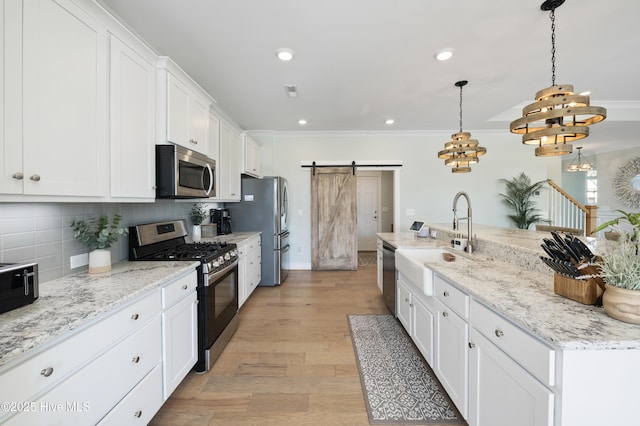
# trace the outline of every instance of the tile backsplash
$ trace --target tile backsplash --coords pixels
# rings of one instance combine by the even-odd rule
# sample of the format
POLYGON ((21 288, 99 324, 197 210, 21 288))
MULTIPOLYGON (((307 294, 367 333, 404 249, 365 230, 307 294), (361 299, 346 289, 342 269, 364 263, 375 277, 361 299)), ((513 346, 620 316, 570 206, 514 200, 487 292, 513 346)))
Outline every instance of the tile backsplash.
MULTIPOLYGON (((116 212, 123 216, 122 226, 128 226, 143 223, 175 219, 186 219, 190 227, 189 214, 194 202, 183 202, 168 200, 158 200, 154 203, 115 204, 111 203, 0 203, 0 263, 38 262, 40 283, 86 270, 87 266, 70 269, 70 257, 89 252, 85 245, 74 239, 70 223, 74 219, 85 219, 106 214, 111 218, 116 212)), ((128 258, 128 237, 125 236, 111 247, 113 263, 128 258)), ((207 209, 220 206, 216 203, 206 203, 207 209)))

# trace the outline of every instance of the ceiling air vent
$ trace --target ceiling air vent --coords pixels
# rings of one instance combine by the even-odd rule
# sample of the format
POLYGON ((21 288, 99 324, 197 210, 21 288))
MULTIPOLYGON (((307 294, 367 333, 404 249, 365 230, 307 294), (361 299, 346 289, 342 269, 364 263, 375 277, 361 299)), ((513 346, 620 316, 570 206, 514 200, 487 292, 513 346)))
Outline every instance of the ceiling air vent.
POLYGON ((297 89, 295 85, 285 85, 285 91, 288 97, 293 98, 297 98, 298 96, 298 94, 297 89))

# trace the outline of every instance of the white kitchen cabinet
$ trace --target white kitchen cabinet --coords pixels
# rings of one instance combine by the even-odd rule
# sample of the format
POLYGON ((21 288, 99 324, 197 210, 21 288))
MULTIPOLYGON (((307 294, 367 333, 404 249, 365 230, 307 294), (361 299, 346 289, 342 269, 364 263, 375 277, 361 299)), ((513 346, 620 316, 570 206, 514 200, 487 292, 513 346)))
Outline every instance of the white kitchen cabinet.
POLYGON ((240 132, 227 121, 222 120, 220 126, 220 153, 219 160, 216 166, 220 171, 218 186, 219 191, 216 198, 220 201, 240 201, 241 191, 241 149, 240 132))
POLYGON ((433 370, 450 397, 466 420, 468 412, 468 331, 469 327, 467 321, 469 299, 467 295, 457 289, 437 275, 434 280, 436 297, 434 301, 436 307, 435 316, 435 340, 434 344, 435 352, 433 370))
POLYGON ((209 141, 209 109, 213 101, 211 97, 176 64, 168 57, 160 56, 157 63, 158 129, 158 143, 165 143, 170 142, 198 152, 208 156, 210 152, 209 141))
POLYGON ((209 146, 209 152, 208 156, 215 161, 214 180, 215 195, 212 197, 215 201, 219 198, 220 166, 219 168, 220 160, 220 119, 213 113, 209 112, 208 136, 209 146))
POLYGON ((399 272, 398 276, 396 289, 397 293, 396 298, 396 313, 397 317, 402 324, 414 343, 430 366, 434 366, 434 354, 433 350, 434 340, 434 306, 433 297, 422 295, 415 285, 410 282, 406 276, 399 272))
POLYGON ((247 133, 243 133, 243 154, 244 159, 243 164, 243 173, 257 178, 261 177, 261 145, 247 133))
POLYGON ((118 197, 155 200, 155 160, 156 102, 155 55, 141 46, 136 51, 112 35, 110 41, 110 133, 111 197, 118 197))
POLYGON ((107 31, 105 26, 70 0, 53 0, 23 1, 10 0, 5 2, 4 19, 11 24, 5 29, 4 114, 3 166, 0 192, 14 194, 84 196, 99 197, 108 195, 108 143, 107 139, 108 73, 107 31))
POLYGON ((553 424, 554 406, 554 393, 538 381, 528 372, 478 331, 473 327, 470 332, 469 349, 469 412, 468 421, 471 426, 517 425, 528 426, 547 426, 553 424))
POLYGON ((188 295, 162 313, 163 359, 163 394, 165 401, 176 388, 195 364, 197 360, 197 297, 194 284, 193 289, 189 291, 188 295))
POLYGON ((257 287, 261 279, 261 236, 258 235, 238 244, 238 275, 239 287, 238 291, 239 307, 243 305, 252 293, 257 287))

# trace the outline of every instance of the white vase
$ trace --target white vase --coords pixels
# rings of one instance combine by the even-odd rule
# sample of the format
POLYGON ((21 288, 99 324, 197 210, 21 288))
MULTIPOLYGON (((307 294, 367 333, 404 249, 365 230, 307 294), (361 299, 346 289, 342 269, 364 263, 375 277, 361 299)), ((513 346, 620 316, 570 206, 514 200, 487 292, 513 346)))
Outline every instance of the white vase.
POLYGON ((201 226, 199 225, 193 225, 192 232, 192 238, 194 242, 199 242, 201 239, 201 226))
POLYGON ((102 273, 107 272, 111 270, 111 253, 109 249, 95 249, 89 253, 89 266, 88 273, 102 273))

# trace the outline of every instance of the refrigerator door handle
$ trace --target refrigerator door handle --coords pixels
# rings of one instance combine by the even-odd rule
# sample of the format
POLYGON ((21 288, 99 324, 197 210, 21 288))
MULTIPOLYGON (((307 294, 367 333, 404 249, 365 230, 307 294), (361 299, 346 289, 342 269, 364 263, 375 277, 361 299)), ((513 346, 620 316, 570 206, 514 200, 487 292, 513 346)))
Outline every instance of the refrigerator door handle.
POLYGON ((289 236, 289 231, 284 231, 284 232, 280 234, 280 238, 288 238, 289 236))
POLYGON ((280 250, 282 254, 283 253, 286 252, 290 250, 290 245, 288 244, 280 250))

